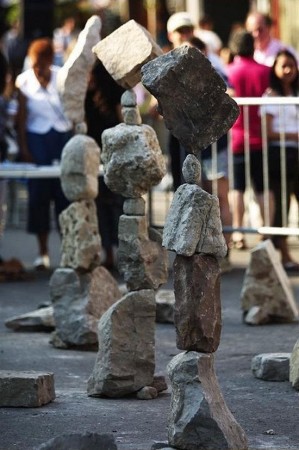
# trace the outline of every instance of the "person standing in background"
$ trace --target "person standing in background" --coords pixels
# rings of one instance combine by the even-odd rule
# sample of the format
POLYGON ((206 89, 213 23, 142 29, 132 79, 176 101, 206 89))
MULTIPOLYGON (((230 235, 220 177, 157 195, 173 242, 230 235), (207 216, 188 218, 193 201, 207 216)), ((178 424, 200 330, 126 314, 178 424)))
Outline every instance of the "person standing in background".
MULTIPOLYGON (((252 35, 244 31, 237 31, 232 37, 230 44, 231 51, 235 55, 232 63, 228 65, 227 70, 229 83, 234 90, 236 97, 261 97, 269 85, 270 68, 260 64, 253 59, 254 47, 254 41, 252 35)), ((233 176, 234 174, 232 198, 232 205, 233 227, 240 228, 243 226, 244 204, 244 195, 246 187, 245 170, 245 138, 246 132, 244 124, 244 107, 241 107, 240 114, 232 128, 233 176)), ((248 137, 249 145, 250 175, 253 189, 256 194, 262 217, 264 218, 264 198, 263 165, 261 123, 258 106, 249 106, 249 121, 248 137)), ((246 247, 243 234, 236 231, 233 235, 232 245, 236 248, 241 249, 246 247)), ((273 196, 270 192, 270 218, 272 217, 273 211, 273 196)))
MULTIPOLYGON (((299 132, 298 113, 298 106, 294 105, 266 105, 261 107, 262 114, 266 114, 266 118, 268 142, 269 177, 270 189, 273 191, 275 199, 275 211, 273 223, 274 227, 283 227, 282 188, 283 179, 285 178, 286 194, 286 213, 288 217, 292 193, 296 195, 299 177, 299 164, 298 141, 299 132), (281 132, 284 132, 285 148, 285 155, 281 155, 281 132), (285 166, 286 170, 282 177, 281 168, 281 158, 285 157, 285 166)), ((280 96, 278 97, 298 96, 299 82, 299 76, 297 62, 293 54, 286 50, 281 50, 276 57, 270 75, 270 88, 266 91, 265 96, 271 97, 280 96)), ((281 253, 281 257, 282 263, 286 271, 295 272, 299 273, 299 264, 293 260, 288 248, 287 236, 277 236, 272 237, 275 246, 281 253)))
POLYGON ((65 62, 67 51, 71 43, 77 39, 79 31, 76 27, 76 22, 75 17, 71 16, 67 16, 64 20, 61 27, 54 29, 53 35, 54 53, 54 64, 58 66, 62 66, 65 62))
MULTIPOLYGON (((31 68, 20 74, 16 80, 16 86, 18 90, 19 108, 17 119, 17 125, 21 160, 39 165, 52 165, 60 160, 63 147, 72 135, 72 125, 64 115, 57 89, 57 75, 59 68, 52 65, 54 57, 54 48, 51 40, 47 38, 33 40, 29 47, 28 54, 31 68)), ((58 227, 58 216, 69 204, 62 191, 59 179, 47 179, 31 179, 28 184, 29 196, 28 218, 27 231, 37 236, 39 253, 34 262, 34 267, 38 269, 49 268, 50 264, 48 246, 48 237, 50 229, 50 204, 54 201, 56 218, 58 227)))
POLYGON ((252 12, 248 14, 245 22, 246 30, 251 33, 254 39, 254 58, 258 63, 263 64, 267 66, 272 67, 276 56, 279 51, 286 49, 292 53, 296 58, 298 64, 298 56, 295 49, 285 44, 281 41, 271 36, 271 30, 273 23, 271 18, 267 15, 263 14, 259 12, 252 12))
MULTIPOLYGON (((97 59, 90 74, 90 78, 85 100, 85 117, 87 125, 87 135, 91 136, 101 148, 101 137, 104 130, 114 127, 122 121, 121 106, 121 96, 125 90, 114 81, 101 62, 97 59)), ((123 203, 124 199, 121 195, 113 193, 105 184, 103 174, 99 178, 99 194, 95 200, 97 208, 97 213, 99 226, 99 230, 102 240, 102 244, 105 251, 105 259, 103 264, 107 269, 111 270, 115 268, 113 248, 118 245, 118 224, 120 215, 123 213, 123 203)))

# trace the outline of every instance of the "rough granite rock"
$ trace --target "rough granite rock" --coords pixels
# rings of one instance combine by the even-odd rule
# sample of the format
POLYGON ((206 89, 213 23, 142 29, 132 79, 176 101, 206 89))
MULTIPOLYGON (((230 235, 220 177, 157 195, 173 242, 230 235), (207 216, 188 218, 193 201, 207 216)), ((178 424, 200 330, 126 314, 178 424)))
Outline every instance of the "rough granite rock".
POLYGON ((151 385, 153 381, 155 368, 155 295, 153 290, 139 290, 141 291, 130 292, 109 308, 101 318, 98 325, 98 333, 99 349, 93 372, 88 381, 87 391, 89 396, 98 396, 119 397, 136 392, 145 386, 151 385))
POLYGON ((299 392, 299 339, 298 339, 293 348, 290 359, 290 377, 289 379, 294 389, 298 390, 299 392))
POLYGON ((221 327, 220 275, 221 271, 217 260, 212 256, 207 256, 195 255, 191 257, 186 257, 177 255, 173 264, 174 276, 175 309, 174 314, 174 322, 176 329, 176 342, 179 349, 191 351, 190 350, 207 353, 211 353, 216 351, 220 343, 221 327))
POLYGON ((84 122, 85 114, 84 102, 88 83, 88 77, 96 58, 92 51, 92 47, 100 40, 101 22, 99 17, 95 15, 88 19, 84 28, 79 35, 74 48, 63 67, 59 70, 57 82, 59 92, 66 116, 75 124, 79 124, 84 122))
POLYGON ((12 371, 0 370, 0 406, 3 407, 29 407, 27 408, 39 407, 53 401, 55 398, 54 377, 53 373, 30 371, 12 371))
POLYGON ((141 197, 139 198, 127 198, 124 202, 123 207, 123 211, 125 215, 131 215, 144 216, 145 214, 145 200, 141 197))
POLYGON ((95 140, 88 136, 78 134, 71 138, 63 148, 61 160, 61 183, 62 189, 65 195, 70 201, 89 200, 96 198, 98 191, 98 182, 100 158, 100 149, 95 140))
POLYGON ((116 82, 126 89, 130 89, 140 82, 141 78, 140 70, 142 65, 159 55, 163 53, 162 49, 157 45, 148 31, 136 22, 134 20, 130 20, 109 35, 104 39, 94 46, 92 50, 102 62, 106 69, 116 82))
POLYGON ((205 56, 195 48, 185 45, 160 56, 144 65, 141 70, 143 85, 157 98, 159 106, 159 112, 163 115, 166 126, 188 152, 196 154, 218 139, 229 130, 239 115, 239 108, 236 103, 226 92, 226 85, 205 56))
POLYGON ((103 267, 98 267, 91 272, 83 273, 78 272, 72 269, 57 269, 52 276, 50 280, 50 295, 54 310, 54 316, 56 327, 56 333, 58 337, 67 347, 92 348, 97 345, 98 338, 97 333, 98 322, 100 318, 121 296, 117 283, 108 271, 103 267))
POLYGON ((62 234, 61 251, 61 257, 60 266, 76 269, 80 268, 88 270, 100 265, 101 239, 98 230, 98 224, 96 208, 95 204, 93 200, 83 200, 79 202, 74 202, 60 214, 59 219, 62 234))
POLYGON ((257 245, 251 252, 251 256, 249 264, 245 274, 244 281, 241 293, 242 308, 245 314, 252 313, 248 317, 245 315, 245 322, 255 325, 273 322, 291 322, 298 318, 298 308, 296 304, 289 280, 280 261, 279 256, 275 250, 271 240, 266 240, 257 245), (252 309, 254 307, 259 307, 259 310, 254 310, 254 315, 252 309))
POLYGON ((195 184, 182 184, 174 194, 173 198, 165 223, 163 234, 163 246, 170 250, 174 251, 178 254, 185 256, 191 256, 196 253, 209 255, 213 255, 219 259, 223 258, 227 252, 227 248, 222 231, 222 226, 220 217, 219 202, 218 198, 208 193, 195 184))
POLYGON ((122 123, 115 127, 105 130, 102 135, 102 153, 101 155, 104 166, 104 179, 106 184, 113 192, 121 194, 125 197, 138 198, 145 194, 150 189, 161 181, 166 172, 165 161, 155 132, 149 125, 129 125, 122 123))
POLYGON ((203 354, 196 352, 185 352, 173 357, 167 368, 172 386, 171 405, 168 426, 168 439, 170 446, 180 449, 189 450, 217 450, 221 449, 244 450, 248 449, 246 435, 229 410, 224 400, 214 369, 214 359, 212 354, 203 354))
POLYGON ((5 322, 5 326, 16 331, 49 331, 55 329, 55 323, 53 315, 53 309, 52 305, 47 307, 43 307, 33 311, 17 316, 12 317, 6 320, 5 322))
POLYGON ((261 379, 268 381, 289 381, 290 367, 290 353, 269 353, 267 354, 260 354, 253 357, 251 363, 251 369, 255 377, 261 379))
POLYGON ((140 289, 156 289, 162 284, 166 283, 168 276, 168 258, 167 251, 161 247, 161 236, 153 233, 149 234, 147 219, 145 216, 132 216, 122 215, 119 220, 119 229, 118 236, 119 240, 118 247, 118 269, 123 276, 129 290, 134 291, 140 289))
POLYGON ((66 434, 58 436, 50 440, 39 446, 36 450, 117 450, 117 446, 113 435, 108 433, 96 434, 98 433, 87 433, 81 434, 76 433, 72 434, 66 434))

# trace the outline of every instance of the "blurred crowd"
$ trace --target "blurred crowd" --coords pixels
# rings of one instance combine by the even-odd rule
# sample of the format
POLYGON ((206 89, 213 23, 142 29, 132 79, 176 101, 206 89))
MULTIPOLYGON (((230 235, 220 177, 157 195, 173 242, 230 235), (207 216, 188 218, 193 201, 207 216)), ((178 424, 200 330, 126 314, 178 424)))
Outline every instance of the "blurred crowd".
MULTIPOLYGON (((0 39, 0 141, 1 161, 16 161, 29 162, 39 165, 50 165, 59 161, 63 147, 73 133, 72 125, 65 116, 57 90, 56 79, 59 68, 65 63, 75 44, 80 30, 74 16, 67 16, 53 34, 53 38, 39 38, 27 45, 21 40, 18 21, 0 39)), ((228 136, 224 136, 217 142, 216 151, 212 145, 200 155, 202 170, 202 187, 212 193, 216 182, 223 225, 229 229, 241 229, 244 223, 244 195, 247 187, 246 170, 247 161, 245 148, 249 146, 249 161, 251 186, 260 209, 260 214, 265 223, 265 193, 262 142, 261 117, 265 117, 268 140, 268 162, 269 190, 267 194, 269 225, 280 228, 283 224, 282 197, 282 166, 285 172, 286 209, 288 214, 292 196, 299 201, 298 122, 297 108, 293 105, 285 105, 281 122, 281 107, 273 104, 261 107, 253 106, 249 108, 248 131, 244 126, 244 109, 240 107, 240 115, 231 131, 233 175, 233 186, 229 182, 228 136), (283 157, 281 151, 283 133, 283 157)), ((233 25, 229 39, 225 46, 213 28, 213 20, 207 16, 202 17, 197 24, 187 12, 176 13, 169 17, 157 39, 165 53, 184 44, 194 47, 205 55, 226 84, 228 94, 237 97, 298 97, 298 55, 295 49, 272 37, 272 19, 257 11, 249 13, 244 22, 233 25)), ((62 192, 59 179, 28 180, 28 217, 27 230, 37 236, 38 252, 33 264, 35 268, 50 268, 48 241, 51 222, 50 207, 54 201, 56 218, 68 203, 62 192)), ((101 147, 101 135, 104 130, 118 124, 122 119, 120 112, 120 100, 123 90, 114 81, 101 63, 97 61, 91 73, 85 104, 87 132, 101 147)), ((165 130, 162 117, 157 113, 156 102, 140 84, 135 87, 141 112, 145 121, 154 126, 169 165, 169 172, 173 191, 183 182, 181 170, 186 153, 176 138, 165 130)), ((99 226, 105 252, 103 263, 112 271, 115 267, 115 249, 117 245, 117 230, 118 218, 122 211, 122 198, 110 192, 100 177, 97 203, 99 226)), ((289 250, 287 236, 270 236, 275 246, 280 252, 282 262, 286 270, 299 272, 299 265, 293 259, 289 250)), ((226 232, 225 236, 229 252, 223 264, 223 272, 230 269, 229 251, 231 247, 242 250, 247 247, 243 232, 226 232)), ((0 240, 4 230, 7 180, 0 179, 0 240)))

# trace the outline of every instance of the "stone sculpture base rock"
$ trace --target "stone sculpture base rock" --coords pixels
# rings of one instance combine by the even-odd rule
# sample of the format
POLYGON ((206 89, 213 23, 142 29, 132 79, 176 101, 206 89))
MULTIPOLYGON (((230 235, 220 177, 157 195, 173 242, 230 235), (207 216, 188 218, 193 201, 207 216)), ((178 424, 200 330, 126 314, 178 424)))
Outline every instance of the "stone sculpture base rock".
POLYGON ((247 450, 247 439, 244 431, 235 419, 225 403, 214 369, 214 358, 212 354, 203 354, 195 352, 185 352, 174 357, 168 366, 168 372, 172 385, 171 409, 168 426, 168 437, 170 446, 185 450, 217 450, 221 449, 242 450, 247 450))

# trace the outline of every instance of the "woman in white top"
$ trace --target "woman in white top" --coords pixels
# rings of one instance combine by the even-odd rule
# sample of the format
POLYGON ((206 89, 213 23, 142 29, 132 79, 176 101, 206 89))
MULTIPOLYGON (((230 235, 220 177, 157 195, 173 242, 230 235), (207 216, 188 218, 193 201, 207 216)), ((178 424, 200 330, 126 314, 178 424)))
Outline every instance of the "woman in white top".
MULTIPOLYGON (((71 123, 65 118, 58 94, 56 83, 58 67, 52 66, 54 55, 53 43, 50 39, 44 38, 33 41, 29 47, 28 52, 31 68, 20 74, 15 81, 19 92, 18 132, 21 157, 23 161, 32 162, 38 165, 51 165, 60 160, 62 149, 71 136, 71 123)), ((35 268, 49 268, 48 236, 50 228, 50 205, 53 200, 55 205, 56 220, 60 212, 69 204, 61 189, 60 179, 31 179, 28 184, 29 192, 28 222, 27 231, 37 235, 39 250, 39 254, 34 263, 35 268)))
MULTIPOLYGON (((282 152, 281 137, 283 132, 285 143, 285 173, 286 195, 287 215, 289 211, 291 195, 297 194, 299 173, 298 145, 299 127, 299 112, 296 105, 287 105, 283 106, 278 104, 263 106, 262 111, 266 114, 267 132, 269 147, 269 179, 270 189, 273 191, 275 199, 275 212, 273 225, 280 228, 283 224, 282 192, 281 159, 282 152)), ((270 86, 266 93, 267 96, 298 96, 298 82, 299 78, 297 62, 293 54, 287 50, 281 50, 276 57, 270 75, 270 86)), ((273 240, 276 247, 281 251, 282 263, 287 271, 292 271, 299 272, 299 264, 294 262, 289 251, 286 236, 274 236, 273 240)))

